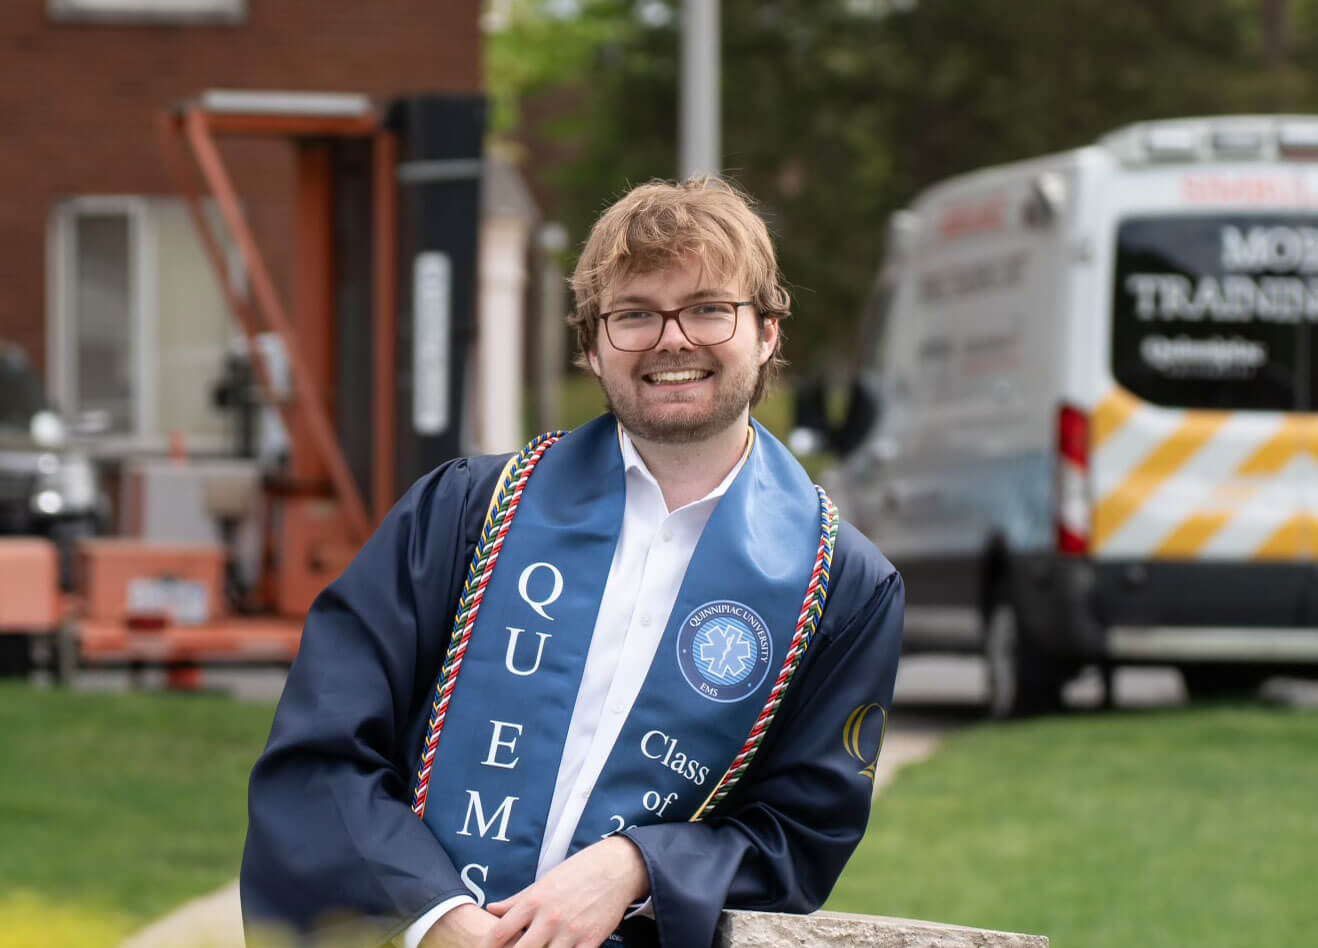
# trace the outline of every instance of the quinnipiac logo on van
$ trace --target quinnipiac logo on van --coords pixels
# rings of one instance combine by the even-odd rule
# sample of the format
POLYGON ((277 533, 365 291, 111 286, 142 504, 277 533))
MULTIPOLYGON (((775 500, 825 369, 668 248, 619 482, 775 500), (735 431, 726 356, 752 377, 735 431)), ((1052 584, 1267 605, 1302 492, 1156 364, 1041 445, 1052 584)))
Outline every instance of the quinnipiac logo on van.
POLYGON ((739 702, 755 692, 765 679, 772 660, 772 642, 767 625, 757 613, 744 604, 731 601, 713 601, 697 607, 684 620, 677 635, 677 659, 684 678, 693 689, 708 699, 722 703, 739 702))

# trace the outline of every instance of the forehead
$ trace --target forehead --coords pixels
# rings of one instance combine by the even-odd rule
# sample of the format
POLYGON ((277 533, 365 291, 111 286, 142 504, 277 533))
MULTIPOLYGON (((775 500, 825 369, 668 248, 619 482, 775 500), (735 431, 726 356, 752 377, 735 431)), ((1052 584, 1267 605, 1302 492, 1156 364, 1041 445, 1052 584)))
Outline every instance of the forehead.
POLYGON ((672 264, 624 271, 605 286, 602 296, 606 309, 617 301, 628 302, 645 302, 664 308, 675 307, 690 300, 700 298, 715 298, 742 299, 744 295, 744 277, 736 273, 722 274, 696 257, 688 257, 672 264))

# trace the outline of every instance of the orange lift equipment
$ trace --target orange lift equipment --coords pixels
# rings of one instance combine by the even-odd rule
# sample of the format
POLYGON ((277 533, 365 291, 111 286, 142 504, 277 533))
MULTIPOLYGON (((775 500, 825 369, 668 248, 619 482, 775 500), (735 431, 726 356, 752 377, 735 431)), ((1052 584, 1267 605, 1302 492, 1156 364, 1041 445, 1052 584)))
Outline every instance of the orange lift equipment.
MULTIPOLYGON (((316 594, 342 570, 409 483, 437 464, 459 453, 466 356, 473 334, 483 99, 469 96, 420 96, 396 100, 380 111, 360 95, 210 91, 159 116, 158 133, 175 188, 182 196, 246 349, 263 404, 276 408, 289 439, 285 468, 206 484, 207 506, 221 522, 259 509, 263 520, 260 579, 250 584, 235 583, 232 548, 168 546, 126 537, 84 541, 73 613, 79 662, 88 666, 164 666, 173 686, 195 687, 201 666, 290 662, 295 655, 305 614, 316 594), (220 138, 253 137, 289 141, 295 154, 293 306, 281 299, 220 149, 220 138), (259 339, 275 339, 286 358, 288 385, 276 385, 259 339), (227 247, 239 254, 250 294, 235 289, 227 247)), ((35 571, 49 566, 27 547, 9 551, 35 571)))

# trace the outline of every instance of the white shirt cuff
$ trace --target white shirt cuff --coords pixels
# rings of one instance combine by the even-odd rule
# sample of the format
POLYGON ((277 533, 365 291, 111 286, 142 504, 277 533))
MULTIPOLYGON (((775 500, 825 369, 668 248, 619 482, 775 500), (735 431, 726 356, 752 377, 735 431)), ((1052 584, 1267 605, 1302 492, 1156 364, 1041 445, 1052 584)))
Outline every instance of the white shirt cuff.
POLYGON ((456 895, 437 904, 405 929, 394 941, 398 948, 416 948, 427 933, 445 914, 462 904, 476 904, 475 899, 468 895, 456 895))
POLYGON ((645 901, 640 903, 634 903, 629 907, 629 911, 624 915, 624 919, 629 919, 638 915, 648 918, 654 919, 655 915, 652 904, 652 898, 648 897, 645 901))

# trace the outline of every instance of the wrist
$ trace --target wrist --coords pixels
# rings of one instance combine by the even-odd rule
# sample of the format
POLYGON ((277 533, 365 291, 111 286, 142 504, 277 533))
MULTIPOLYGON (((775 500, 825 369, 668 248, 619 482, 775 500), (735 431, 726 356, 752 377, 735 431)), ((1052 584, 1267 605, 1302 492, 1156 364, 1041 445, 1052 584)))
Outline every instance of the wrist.
POLYGON ((619 835, 610 838, 609 842, 615 842, 621 869, 620 879, 625 883, 629 904, 643 901, 650 896, 650 882, 647 869, 639 847, 627 837, 619 835))
POLYGON ((451 909, 433 925, 422 939, 419 948, 461 948, 473 943, 493 924, 493 917, 473 903, 464 903, 451 909))

